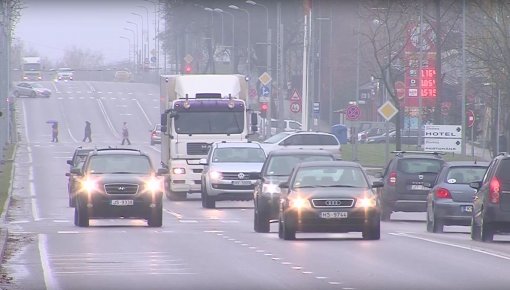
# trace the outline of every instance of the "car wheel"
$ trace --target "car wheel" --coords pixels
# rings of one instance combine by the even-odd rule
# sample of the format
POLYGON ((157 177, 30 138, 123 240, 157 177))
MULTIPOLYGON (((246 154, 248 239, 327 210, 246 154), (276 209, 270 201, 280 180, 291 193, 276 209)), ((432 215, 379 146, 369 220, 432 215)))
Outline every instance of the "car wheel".
POLYGON ((162 227, 163 215, 162 205, 161 203, 151 210, 151 213, 147 221, 148 226, 151 227, 162 227))
POLYGON ((83 227, 88 227, 89 225, 89 220, 88 209, 86 206, 86 204, 82 204, 82 202, 78 201, 75 207, 74 218, 74 222, 76 226, 83 227))
POLYGON ((296 236, 296 229, 289 225, 288 221, 285 221, 285 217, 282 222, 282 231, 281 235, 284 240, 295 240, 296 236))
POLYGON ((494 241, 493 240, 494 232, 493 227, 492 225, 486 222, 484 216, 481 217, 480 233, 481 241, 486 242, 494 241))
POLYGON ((262 209, 262 206, 260 206, 260 202, 257 198, 255 201, 254 216, 254 228, 255 232, 262 233, 268 233, 270 230, 270 223, 268 215, 266 211, 262 209))
POLYGON ((476 241, 480 241, 481 239, 481 229, 479 225, 477 225, 473 217, 472 216, 471 225, 471 239, 476 241))
POLYGON ((379 219, 371 222, 367 222, 363 229, 362 236, 364 240, 379 240, 380 238, 380 221, 379 219))
POLYGON ((208 195, 207 190, 208 189, 204 186, 202 186, 201 193, 202 207, 205 208, 210 209, 214 209, 215 207, 215 201, 214 197, 208 195))
POLYGON ((166 193, 165 194, 168 199, 172 201, 181 201, 186 200, 187 196, 187 193, 185 192, 180 192, 166 191, 166 193))
POLYGON ((21 94, 17 91, 14 91, 13 94, 15 97, 19 97, 20 95, 21 94))
POLYGON ((30 97, 35 98, 37 96, 36 92, 32 91, 34 92, 31 92, 30 97))
POLYGON ((74 195, 75 194, 70 194, 69 197, 69 207, 76 207, 76 199, 74 195))
POLYGON ((384 221, 390 221, 392 210, 392 209, 385 205, 383 205, 381 211, 381 220, 384 221))
POLYGON ((443 231, 444 224, 443 223, 436 215, 433 209, 430 213, 427 209, 427 230, 428 232, 437 233, 442 233, 443 231))
POLYGON ((426 223, 427 232, 433 232, 433 226, 431 218, 431 214, 430 214, 429 210, 427 210, 426 223))

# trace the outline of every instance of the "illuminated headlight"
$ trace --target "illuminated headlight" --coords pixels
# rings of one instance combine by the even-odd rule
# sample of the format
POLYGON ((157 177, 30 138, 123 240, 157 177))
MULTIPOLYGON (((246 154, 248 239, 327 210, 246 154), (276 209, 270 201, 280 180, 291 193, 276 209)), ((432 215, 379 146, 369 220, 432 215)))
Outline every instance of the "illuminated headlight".
POLYGON ((367 208, 371 208, 376 206, 377 204, 376 199, 374 198, 360 198, 356 200, 356 204, 355 207, 367 208))
POLYGON ((185 109, 189 109, 191 105, 189 101, 187 100, 186 100, 183 105, 183 106, 185 109))
POLYGON ((294 198, 289 199, 289 206, 294 209, 303 209, 312 207, 310 205, 310 204, 309 200, 304 198, 298 197, 294 198))
POLYGON ((235 105, 234 101, 230 100, 228 103, 228 107, 229 109, 233 109, 235 106, 235 105))
POLYGON ((145 182, 145 189, 148 191, 153 192, 157 192, 161 191, 161 183, 159 179, 155 178, 151 178, 145 182))
POLYGON ((42 80, 42 77, 40 76, 37 78, 40 80, 42 80))
POLYGON ((187 171, 183 168, 173 168, 172 170, 173 174, 185 174, 186 172, 187 171))
POLYGON ((81 186, 83 190, 90 193, 91 192, 93 192, 97 190, 97 182, 94 180, 90 179, 86 179, 82 182, 81 186))
POLYGON ((220 172, 216 171, 211 171, 209 174, 210 178, 213 180, 218 180, 222 179, 222 174, 220 172))
POLYGON ((269 184, 264 183, 262 186, 262 192, 265 193, 277 194, 281 193, 281 190, 279 186, 278 185, 269 183, 269 184))

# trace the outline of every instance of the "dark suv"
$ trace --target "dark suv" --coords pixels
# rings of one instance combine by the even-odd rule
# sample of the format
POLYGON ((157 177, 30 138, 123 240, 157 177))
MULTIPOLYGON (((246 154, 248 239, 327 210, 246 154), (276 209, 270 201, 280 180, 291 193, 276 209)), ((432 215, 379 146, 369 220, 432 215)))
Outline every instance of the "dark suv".
POLYGON ((270 220, 277 220, 279 215, 280 195, 280 191, 279 184, 288 180, 292 170, 298 163, 309 161, 330 161, 336 159, 332 153, 322 150, 301 150, 297 149, 291 150, 285 150, 281 149, 279 150, 271 151, 263 164, 261 172, 261 180, 256 184, 254 192, 254 230, 257 232, 269 232, 270 228, 270 220))
POLYGON ((149 156, 136 149, 108 148, 106 149, 98 149, 90 152, 82 168, 73 168, 70 173, 77 174, 80 188, 76 193, 76 202, 74 218, 75 225, 82 227, 88 227, 90 219, 113 218, 139 218, 146 219, 149 227, 162 227, 162 197, 163 193, 161 181, 157 176, 166 173, 167 169, 159 169, 157 175, 153 167, 149 156))
POLYGON ((400 211, 407 212, 426 212, 428 188, 424 186, 424 183, 434 183, 438 173, 444 163, 441 157, 442 153, 436 152, 412 151, 394 151, 395 157, 390 160, 383 173, 375 176, 381 178, 384 184, 384 188, 379 188, 378 192, 382 207, 381 216, 381 220, 389 220, 392 212, 400 211))
POLYGON ((81 168, 83 165, 85 160, 89 153, 95 149, 91 148, 84 148, 80 146, 75 149, 72 159, 66 161, 69 166, 70 166, 69 171, 65 174, 68 178, 68 202, 70 207, 75 207, 75 193, 77 185, 77 178, 76 174, 72 174, 71 172, 73 168, 81 168))
POLYGON ((510 233, 510 155, 507 153, 500 153, 491 161, 482 181, 472 183, 469 185, 477 190, 474 198, 472 219, 471 226, 471 236, 473 240, 492 241, 495 233, 510 233))

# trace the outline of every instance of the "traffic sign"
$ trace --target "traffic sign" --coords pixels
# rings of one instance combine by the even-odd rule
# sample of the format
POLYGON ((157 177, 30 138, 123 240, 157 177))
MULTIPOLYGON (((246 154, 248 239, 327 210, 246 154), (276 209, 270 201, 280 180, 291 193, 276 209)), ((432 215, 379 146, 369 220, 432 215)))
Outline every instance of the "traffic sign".
POLYGON ((349 105, 346 110, 346 118, 351 121, 353 121, 358 120, 361 114, 361 111, 359 106, 355 105, 349 105))
POLYGON ((190 63, 194 60, 193 59, 192 55, 188 54, 184 57, 184 61, 189 64, 190 63))
POLYGON ((272 79, 270 75, 266 72, 265 72, 259 76, 259 80, 264 86, 270 83, 272 79))
POLYGON ((462 127, 459 125, 425 125, 424 128, 424 138, 444 138, 448 139, 455 138, 459 139, 462 138, 462 127))
POLYGON ((299 113, 301 110, 301 103, 299 102, 292 102, 290 105, 290 111, 294 113, 299 113))
POLYGON ((467 117, 467 127, 473 127, 475 120, 475 115, 473 111, 472 110, 468 110, 466 113, 467 117))
POLYGON ((319 114, 320 110, 320 103, 318 102, 314 102, 313 105, 313 113, 315 114, 319 114))
POLYGON ((457 139, 434 138, 433 138, 425 138, 424 141, 424 151, 430 151, 434 152, 438 151, 447 152, 461 152, 461 149, 462 139, 457 138, 457 139))
POLYGON ((378 113, 387 121, 391 120, 396 114, 397 114, 398 110, 390 101, 386 101, 382 106, 378 108, 378 113))
POLYGON ((268 97, 270 94, 270 87, 264 85, 260 87, 260 95, 266 97, 268 97))
POLYGON ((296 89, 295 88, 290 98, 291 101, 299 102, 301 101, 301 97, 298 93, 296 89))

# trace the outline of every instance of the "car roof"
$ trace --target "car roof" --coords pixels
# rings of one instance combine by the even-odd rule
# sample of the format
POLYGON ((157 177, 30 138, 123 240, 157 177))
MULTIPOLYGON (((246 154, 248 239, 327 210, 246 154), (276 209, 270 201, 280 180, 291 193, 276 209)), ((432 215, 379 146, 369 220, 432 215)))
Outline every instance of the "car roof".
POLYGON ((80 155, 81 154, 85 154, 83 153, 87 154, 87 153, 92 151, 96 149, 94 148, 78 148, 75 150, 76 154, 80 155))
POLYGON ((449 161, 446 166, 450 167, 465 166, 473 166, 488 167, 489 163, 490 162, 480 161, 449 161))
POLYGON ((303 167, 351 167, 355 167, 362 168, 362 167, 359 163, 350 161, 344 161, 337 160, 333 161, 311 161, 303 162, 298 164, 298 167, 302 168, 303 167))
POLYGON ((414 158, 427 159, 431 159, 442 160, 440 156, 446 154, 442 152, 436 152, 416 151, 392 151, 394 152, 391 152, 395 154, 395 158, 414 158))
POLYGON ((91 154, 94 155, 147 155, 136 149, 124 148, 103 148, 101 149, 97 149, 93 150, 91 154))
POLYGON ((223 141, 219 142, 215 142, 214 145, 216 145, 217 148, 230 148, 234 147, 241 148, 262 148, 258 142, 234 142, 228 142, 223 141))
POLYGON ((334 155, 330 152, 325 150, 302 149, 277 149, 277 150, 270 151, 269 156, 277 155, 275 156, 290 155, 316 155, 332 156, 334 155))

